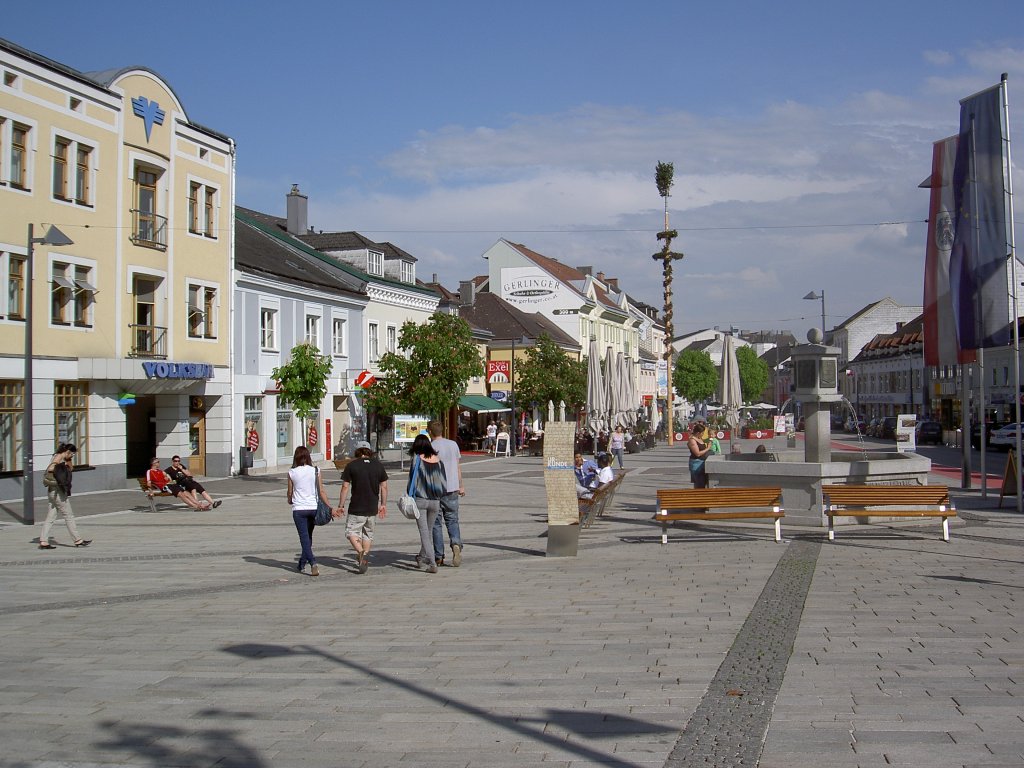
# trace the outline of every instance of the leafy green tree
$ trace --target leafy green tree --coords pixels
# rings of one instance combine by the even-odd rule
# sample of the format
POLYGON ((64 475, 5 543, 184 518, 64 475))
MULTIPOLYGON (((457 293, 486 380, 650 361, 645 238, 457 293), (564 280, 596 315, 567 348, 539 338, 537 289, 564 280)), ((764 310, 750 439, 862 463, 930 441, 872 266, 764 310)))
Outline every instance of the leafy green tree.
POLYGON ((741 347, 736 350, 736 355, 743 398, 746 403, 755 402, 761 399, 769 381, 769 370, 767 364, 759 358, 753 349, 749 347, 741 347))
POLYGON ((673 373, 673 386, 676 392, 690 402, 695 403, 713 397, 718 385, 718 376, 716 368, 710 356, 706 351, 687 349, 678 356, 673 373))
POLYGON ((464 395, 470 378, 483 375, 485 368, 467 322, 457 316, 445 313, 435 313, 425 324, 418 324, 408 321, 401 328, 398 341, 401 354, 385 353, 379 360, 380 375, 376 384, 368 390, 367 404, 382 414, 402 413, 441 417, 464 395))
POLYGON ((516 362, 515 371, 516 396, 518 405, 523 406, 534 402, 543 415, 547 413, 547 402, 554 402, 556 410, 560 402, 565 402, 567 413, 576 412, 584 406, 586 398, 586 382, 587 370, 586 363, 572 359, 546 335, 541 334, 533 347, 527 348, 524 360, 516 362))
POLYGON ((327 381, 331 373, 332 365, 330 358, 320 353, 317 347, 304 343, 292 348, 290 360, 272 371, 271 377, 279 382, 280 388, 279 400, 292 405, 297 418, 307 420, 315 411, 319 410, 327 393, 327 381))

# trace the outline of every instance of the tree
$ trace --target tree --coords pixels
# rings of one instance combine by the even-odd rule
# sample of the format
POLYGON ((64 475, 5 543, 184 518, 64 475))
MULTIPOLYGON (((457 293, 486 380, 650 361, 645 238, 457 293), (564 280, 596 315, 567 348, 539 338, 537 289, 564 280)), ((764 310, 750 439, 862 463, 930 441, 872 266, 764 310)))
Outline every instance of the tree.
POLYGON ((751 347, 739 347, 736 351, 736 356, 744 402, 755 402, 760 400, 769 382, 769 370, 767 364, 759 358, 751 347))
POLYGON ((691 403, 705 400, 713 396, 718 386, 718 376, 716 368, 710 356, 706 351, 687 349, 678 356, 673 374, 673 383, 675 391, 691 403))
POLYGON ((533 347, 527 349, 524 361, 517 362, 515 368, 516 397, 520 406, 533 403, 540 409, 542 414, 546 414, 548 401, 553 402, 555 406, 564 401, 568 412, 576 412, 584 406, 586 399, 586 384, 587 370, 586 363, 572 359, 545 334, 541 334, 533 347))
POLYGON ((279 383, 280 391, 279 398, 281 402, 291 404, 297 417, 305 421, 320 408, 327 393, 327 382, 332 370, 331 358, 320 354, 319 349, 311 344, 303 343, 292 348, 289 362, 274 369, 270 376, 279 383))
POLYGON ((368 390, 367 405, 384 414, 410 414, 441 417, 464 395, 470 378, 485 373, 482 360, 467 323, 457 316, 445 313, 435 313, 425 324, 418 324, 408 321, 401 328, 398 341, 402 354, 384 353, 378 363, 380 375, 376 384, 368 390))

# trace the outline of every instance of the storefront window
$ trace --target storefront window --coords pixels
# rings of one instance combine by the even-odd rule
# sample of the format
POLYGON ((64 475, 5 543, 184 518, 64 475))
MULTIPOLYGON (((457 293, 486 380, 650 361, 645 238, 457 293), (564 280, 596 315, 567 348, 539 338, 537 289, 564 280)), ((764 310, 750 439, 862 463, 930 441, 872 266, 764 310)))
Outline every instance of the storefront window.
POLYGON ((80 466, 89 464, 88 438, 88 391, 87 384, 83 382, 55 382, 54 393, 55 427, 56 427, 55 444, 70 443, 76 446, 75 464, 80 466))
POLYGON ((263 406, 263 396, 245 396, 244 401, 244 433, 243 444, 249 446, 250 433, 255 431, 260 442, 259 446, 253 454, 253 458, 264 458, 263 441, 267 436, 262 426, 263 406))
POLYGON ((0 381, 0 472, 13 472, 22 470, 21 459, 22 444, 21 444, 24 389, 23 381, 0 381))
POLYGON ((276 420, 276 436, 277 458, 290 458, 292 454, 291 442, 292 444, 291 434, 292 412, 288 410, 278 410, 276 420))

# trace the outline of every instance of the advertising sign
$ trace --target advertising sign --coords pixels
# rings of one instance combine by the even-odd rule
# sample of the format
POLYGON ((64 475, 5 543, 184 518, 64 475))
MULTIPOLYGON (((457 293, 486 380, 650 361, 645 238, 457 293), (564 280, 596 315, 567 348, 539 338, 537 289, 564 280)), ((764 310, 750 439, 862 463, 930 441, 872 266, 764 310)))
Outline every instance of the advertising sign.
POLYGON ((667 361, 663 360, 658 360, 657 363, 657 374, 656 372, 658 396, 660 398, 667 398, 668 392, 667 361))
POLYGON ((506 360, 488 360, 487 365, 487 383, 491 384, 500 383, 508 383, 510 380, 510 361, 506 360))
POLYGON ((395 415, 393 418, 394 432, 394 443, 412 443, 419 434, 427 432, 427 426, 430 419, 426 416, 412 415, 395 415))
POLYGON ((916 429, 917 417, 912 414, 897 414, 896 441, 896 446, 899 453, 916 451, 916 429))

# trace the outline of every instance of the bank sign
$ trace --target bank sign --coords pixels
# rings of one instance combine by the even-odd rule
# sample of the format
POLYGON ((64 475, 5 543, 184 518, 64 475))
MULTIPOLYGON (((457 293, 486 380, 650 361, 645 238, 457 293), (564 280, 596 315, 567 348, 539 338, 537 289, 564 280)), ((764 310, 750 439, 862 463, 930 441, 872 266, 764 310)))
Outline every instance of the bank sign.
POLYGON ((200 363, 156 362, 146 362, 141 363, 148 379, 209 379, 214 377, 213 365, 200 363))
POLYGON ((581 298, 557 279, 537 267, 518 267, 501 269, 501 298, 528 312, 540 312, 552 311, 558 308, 578 308, 582 302, 581 298))

